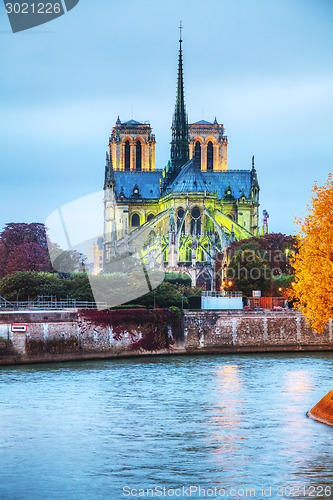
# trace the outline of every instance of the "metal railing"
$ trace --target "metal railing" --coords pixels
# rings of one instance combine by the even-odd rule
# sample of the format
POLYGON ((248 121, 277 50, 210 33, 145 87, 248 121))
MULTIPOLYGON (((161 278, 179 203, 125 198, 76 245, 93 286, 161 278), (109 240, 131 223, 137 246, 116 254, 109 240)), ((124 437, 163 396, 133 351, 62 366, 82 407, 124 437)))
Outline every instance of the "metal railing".
POLYGON ((211 297, 242 297, 242 292, 238 291, 203 291, 202 294, 202 296, 211 297))
POLYGON ((75 310, 80 309, 107 308, 107 304, 105 303, 83 301, 79 301, 75 299, 58 299, 54 297, 49 298, 43 297, 38 297, 32 300, 24 301, 9 301, 2 297, 0 297, 0 312, 10 311, 25 310, 59 310, 70 309, 75 310))

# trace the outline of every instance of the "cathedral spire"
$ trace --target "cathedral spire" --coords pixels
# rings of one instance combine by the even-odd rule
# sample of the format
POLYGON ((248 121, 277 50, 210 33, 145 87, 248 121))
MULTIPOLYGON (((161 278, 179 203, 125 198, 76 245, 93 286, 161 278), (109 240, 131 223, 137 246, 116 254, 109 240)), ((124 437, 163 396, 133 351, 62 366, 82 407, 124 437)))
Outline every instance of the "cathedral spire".
POLYGON ((112 162, 112 157, 110 152, 110 156, 107 151, 106 156, 105 176, 104 190, 108 187, 114 187, 115 185, 115 180, 113 167, 112 162))
POLYGON ((180 41, 179 39, 180 46, 179 53, 178 72, 177 93, 175 111, 173 116, 172 129, 171 157, 173 168, 176 172, 189 160, 189 139, 188 120, 186 112, 184 93, 183 63, 182 48, 182 22, 180 25, 180 41))

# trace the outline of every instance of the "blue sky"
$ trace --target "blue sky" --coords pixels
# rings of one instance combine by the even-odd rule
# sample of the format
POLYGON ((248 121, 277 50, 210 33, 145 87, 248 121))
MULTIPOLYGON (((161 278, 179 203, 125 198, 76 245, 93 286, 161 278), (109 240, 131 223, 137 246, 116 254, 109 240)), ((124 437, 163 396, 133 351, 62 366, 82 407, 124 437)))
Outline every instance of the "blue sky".
POLYGON ((32 30, 12 35, 3 4, 0 4, 1 79, 0 84, 0 158, 1 166, 0 227, 7 222, 43 222, 54 209, 77 198, 102 189, 108 136, 118 116, 122 119, 150 120, 156 136, 156 168, 162 168, 169 158, 170 128, 176 91, 179 21, 183 21, 185 92, 190 121, 217 119, 224 124, 229 142, 228 169, 251 168, 251 155, 255 155, 261 191, 261 211, 266 208, 270 215, 270 231, 290 233, 294 230, 294 216, 304 214, 314 181, 323 184, 333 166, 333 3, 329 0, 149 0, 97 1, 80 0, 78 6, 64 16, 32 30))

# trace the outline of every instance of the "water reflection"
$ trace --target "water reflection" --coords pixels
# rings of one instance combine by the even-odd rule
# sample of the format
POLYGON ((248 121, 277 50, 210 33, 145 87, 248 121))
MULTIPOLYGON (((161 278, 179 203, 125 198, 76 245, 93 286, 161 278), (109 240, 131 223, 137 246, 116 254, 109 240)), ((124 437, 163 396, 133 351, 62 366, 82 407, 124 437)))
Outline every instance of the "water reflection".
POLYGON ((226 365, 218 368, 216 372, 216 389, 217 387, 216 401, 214 405, 216 413, 212 417, 212 421, 215 423, 222 424, 223 428, 234 429, 238 428, 241 421, 241 408, 243 403, 241 393, 242 395, 242 387, 239 370, 239 366, 235 365, 226 365))
POLYGON ((314 386, 314 383, 310 374, 309 371, 302 370, 298 371, 289 371, 285 374, 284 387, 286 392, 291 393, 306 393, 312 390, 314 386))
MULTIPOLYGON (((241 452, 242 444, 244 437, 242 428, 243 404, 243 383, 241 377, 241 369, 240 365, 226 365, 218 366, 214 373, 214 378, 213 403, 210 409, 210 416, 207 422, 208 434, 205 442, 210 445, 211 461, 213 467, 217 467, 220 475, 224 478, 221 482, 217 481, 217 484, 221 484, 227 480, 231 480, 234 475, 235 465, 241 452)), ((242 472, 238 469, 239 479, 241 481, 242 472)))
POLYGON ((242 485, 255 488, 260 498, 261 485, 273 487, 272 498, 278 498, 276 487, 283 485, 313 486, 330 485, 333 480, 332 435, 333 429, 306 418, 305 413, 333 387, 332 353, 312 353, 307 355, 279 354, 208 356, 121 360, 0 369, 2 430, 0 498, 6 500, 17 498, 28 500, 98 500, 123 498, 122 488, 126 483, 135 488, 159 485, 173 487, 191 484, 211 485, 232 488, 242 485))

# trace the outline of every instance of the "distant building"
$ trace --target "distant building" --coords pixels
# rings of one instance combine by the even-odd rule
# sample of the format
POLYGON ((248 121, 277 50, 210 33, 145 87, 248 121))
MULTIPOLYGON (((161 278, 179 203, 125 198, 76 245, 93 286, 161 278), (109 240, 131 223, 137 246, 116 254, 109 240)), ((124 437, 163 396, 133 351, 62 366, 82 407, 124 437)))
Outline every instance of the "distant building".
POLYGON ((228 140, 223 126, 216 119, 212 122, 202 120, 188 125, 184 94, 182 40, 180 40, 176 105, 173 117, 170 159, 163 169, 155 169, 155 137, 149 122, 138 122, 134 120, 123 122, 118 118, 110 138, 105 170, 104 265, 108 263, 125 241, 129 249, 135 244, 135 238, 141 233, 148 232, 142 261, 151 266, 162 266, 168 271, 188 273, 191 277, 193 285, 205 285, 207 289, 214 288, 213 272, 216 253, 225 255, 225 250, 231 241, 250 237, 258 232, 259 185, 253 157, 251 169, 239 170, 228 170, 227 157, 228 140))
POLYGON ((97 241, 98 242, 93 245, 93 258, 94 256, 93 265, 93 273, 94 275, 98 275, 102 272, 103 268, 103 237, 99 237, 97 241))

